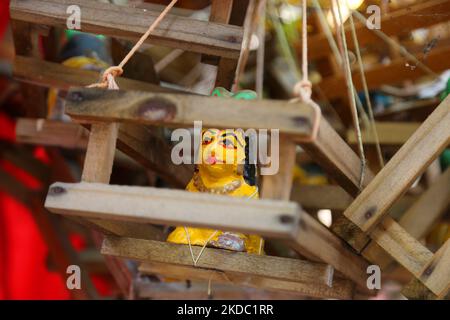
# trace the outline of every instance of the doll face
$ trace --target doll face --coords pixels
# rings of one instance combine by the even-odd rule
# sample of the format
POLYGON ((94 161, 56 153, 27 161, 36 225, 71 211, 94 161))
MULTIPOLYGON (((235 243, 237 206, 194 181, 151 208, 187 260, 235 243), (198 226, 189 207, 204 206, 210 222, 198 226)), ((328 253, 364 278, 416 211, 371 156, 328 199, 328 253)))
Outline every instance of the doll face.
POLYGON ((202 132, 201 152, 202 162, 200 166, 213 176, 218 176, 236 173, 238 165, 243 165, 245 158, 245 139, 242 131, 236 130, 229 130, 209 129, 202 132))

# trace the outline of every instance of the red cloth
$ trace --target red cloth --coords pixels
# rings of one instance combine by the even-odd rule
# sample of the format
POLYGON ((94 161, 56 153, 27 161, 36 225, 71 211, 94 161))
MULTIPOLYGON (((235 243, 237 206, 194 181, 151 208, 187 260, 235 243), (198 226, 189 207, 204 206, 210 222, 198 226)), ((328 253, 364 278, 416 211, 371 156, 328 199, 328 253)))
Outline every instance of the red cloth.
POLYGON ((50 272, 47 267, 48 249, 44 241, 29 209, 5 193, 0 191, 0 299, 70 299, 70 295, 61 276, 56 272, 50 272))
POLYGON ((9 0, 0 0, 0 40, 2 40, 3 36, 9 21, 9 0))

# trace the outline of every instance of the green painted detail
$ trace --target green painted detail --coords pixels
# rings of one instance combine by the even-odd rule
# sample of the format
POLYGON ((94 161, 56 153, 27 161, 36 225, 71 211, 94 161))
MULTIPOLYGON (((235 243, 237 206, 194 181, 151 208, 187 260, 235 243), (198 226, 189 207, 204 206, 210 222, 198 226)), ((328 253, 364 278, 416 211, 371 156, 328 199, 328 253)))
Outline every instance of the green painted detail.
POLYGON ((445 149, 440 158, 441 166, 443 171, 450 167, 450 149, 445 149))
MULTIPOLYGON (((83 34, 83 32, 76 30, 74 30, 66 29, 65 32, 67 39, 69 40, 74 36, 78 34, 83 34)), ((96 35, 96 37, 102 40, 106 39, 105 38, 105 36, 101 35, 96 35)))
POLYGON ((441 97, 442 102, 449 94, 450 96, 450 77, 447 82, 447 84, 446 89, 442 92, 441 97))
POLYGON ((249 90, 244 90, 233 93, 222 87, 218 87, 213 90, 213 91, 211 95, 212 96, 222 97, 235 99, 238 100, 253 100, 257 98, 257 96, 256 92, 249 90))

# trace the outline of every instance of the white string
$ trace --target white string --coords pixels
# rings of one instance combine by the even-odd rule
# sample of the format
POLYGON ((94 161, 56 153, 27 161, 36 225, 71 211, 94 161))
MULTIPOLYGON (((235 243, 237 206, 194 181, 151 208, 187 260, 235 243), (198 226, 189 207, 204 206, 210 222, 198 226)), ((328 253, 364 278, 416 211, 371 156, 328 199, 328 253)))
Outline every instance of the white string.
POLYGON ((189 233, 187 227, 184 227, 185 233, 186 231, 186 236, 187 238, 190 251, 192 260, 193 260, 194 266, 197 266, 197 263, 206 247, 211 239, 217 234, 218 230, 215 230, 213 234, 211 235, 202 247, 196 259, 193 252, 193 251, 189 233))

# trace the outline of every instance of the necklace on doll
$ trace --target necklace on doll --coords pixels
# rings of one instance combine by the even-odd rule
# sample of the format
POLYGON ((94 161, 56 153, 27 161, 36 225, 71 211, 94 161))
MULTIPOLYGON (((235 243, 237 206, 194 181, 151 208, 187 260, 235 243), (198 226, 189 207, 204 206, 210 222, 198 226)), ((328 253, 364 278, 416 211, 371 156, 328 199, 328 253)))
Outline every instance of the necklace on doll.
POLYGON ((239 180, 235 180, 219 188, 209 188, 205 186, 198 172, 194 173, 193 182, 195 187, 201 192, 203 192, 215 194, 227 194, 232 192, 239 188, 241 185, 241 181, 239 180))

